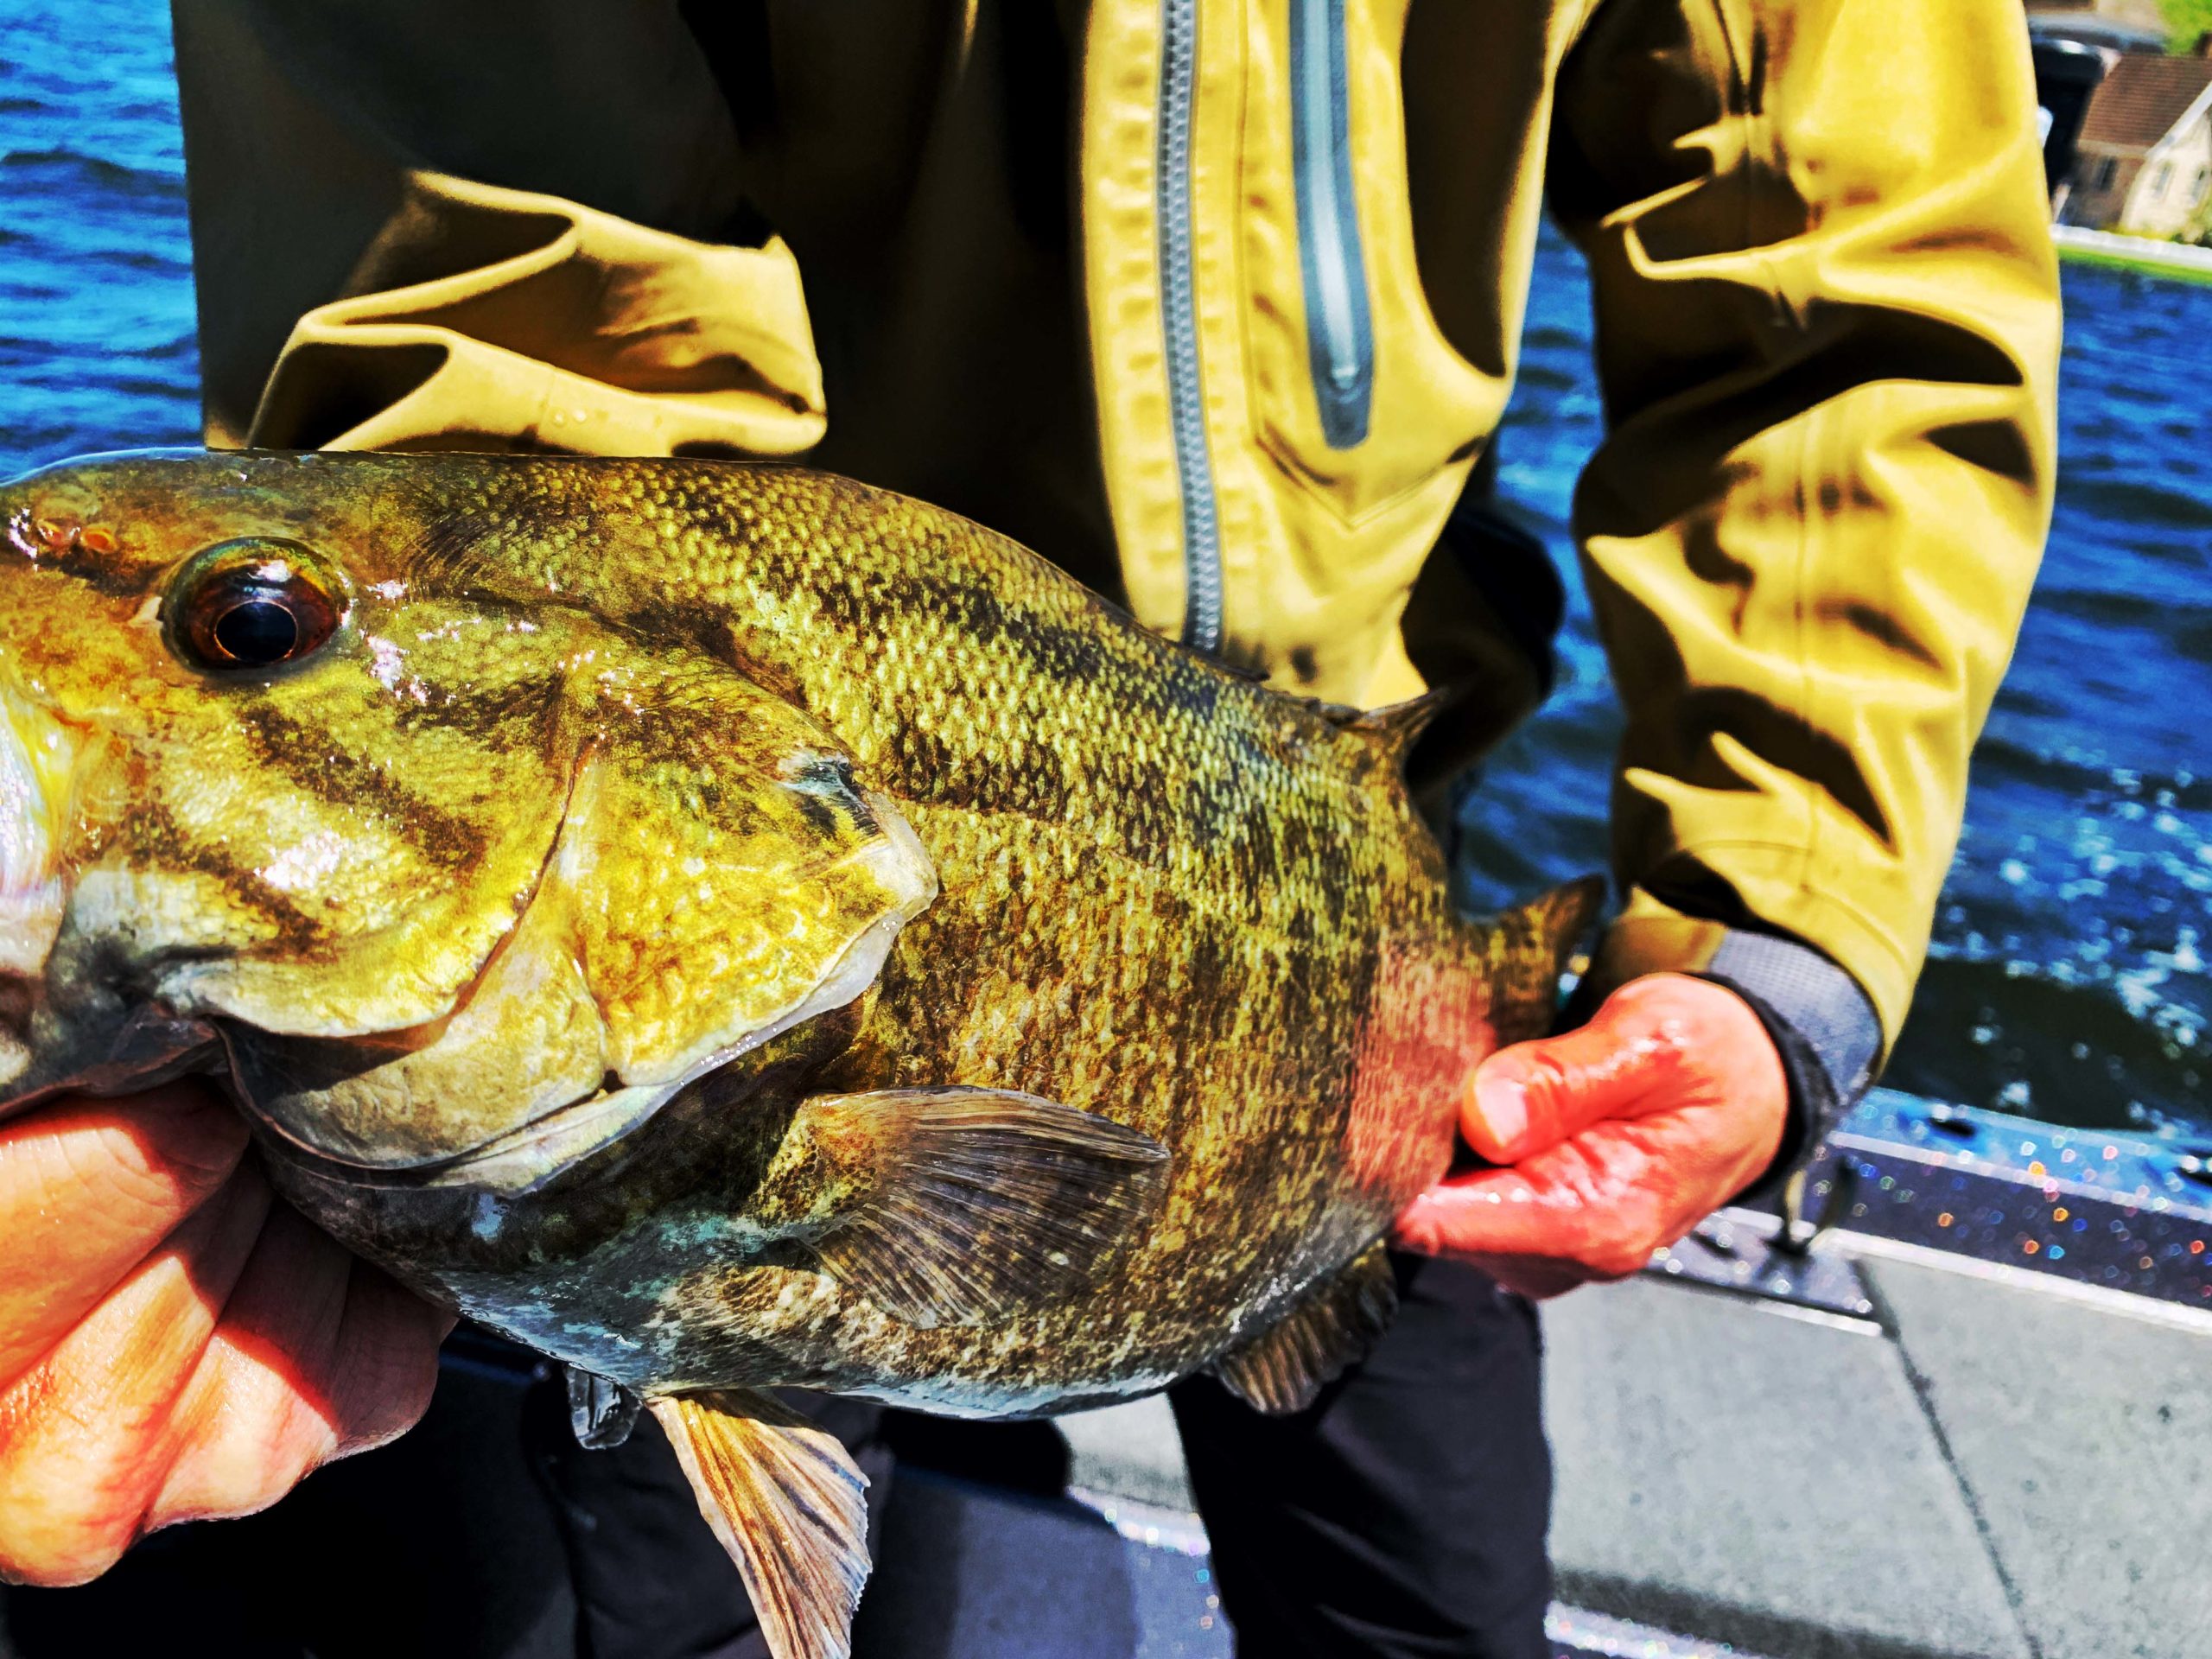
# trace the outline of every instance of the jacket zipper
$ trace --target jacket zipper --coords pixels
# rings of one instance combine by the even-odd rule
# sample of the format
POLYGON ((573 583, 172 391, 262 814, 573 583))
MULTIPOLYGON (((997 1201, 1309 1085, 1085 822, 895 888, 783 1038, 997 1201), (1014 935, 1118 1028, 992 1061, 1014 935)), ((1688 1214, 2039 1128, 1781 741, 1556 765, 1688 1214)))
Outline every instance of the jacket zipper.
POLYGON ((1162 44, 1156 166, 1158 239, 1171 426, 1182 502, 1184 556, 1186 582, 1182 642, 1207 654, 1218 653, 1224 632, 1224 600, 1216 500, 1205 423, 1196 320, 1192 222, 1192 140, 1196 86, 1198 0, 1161 0, 1162 44))
POLYGON ((1373 368, 1371 328, 1352 175, 1344 0, 1291 0, 1289 35, 1294 173, 1299 240, 1312 373, 1324 436, 1332 449, 1351 448, 1364 440, 1369 428, 1373 368))

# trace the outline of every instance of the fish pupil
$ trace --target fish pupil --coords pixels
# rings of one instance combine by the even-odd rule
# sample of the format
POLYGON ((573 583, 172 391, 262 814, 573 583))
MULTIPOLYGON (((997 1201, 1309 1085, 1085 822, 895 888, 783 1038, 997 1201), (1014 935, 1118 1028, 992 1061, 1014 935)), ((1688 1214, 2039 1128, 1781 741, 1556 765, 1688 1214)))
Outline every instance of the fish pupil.
POLYGON ((300 662, 326 644, 343 622, 342 586, 307 547, 272 538, 243 537, 203 549, 181 568, 160 607, 169 649, 188 665, 219 673, 266 671, 300 662))
POLYGON ((226 610, 215 622, 212 632, 216 643, 230 658, 243 664, 266 665, 285 660, 298 647, 300 631, 297 620, 284 605, 267 597, 248 597, 226 610))

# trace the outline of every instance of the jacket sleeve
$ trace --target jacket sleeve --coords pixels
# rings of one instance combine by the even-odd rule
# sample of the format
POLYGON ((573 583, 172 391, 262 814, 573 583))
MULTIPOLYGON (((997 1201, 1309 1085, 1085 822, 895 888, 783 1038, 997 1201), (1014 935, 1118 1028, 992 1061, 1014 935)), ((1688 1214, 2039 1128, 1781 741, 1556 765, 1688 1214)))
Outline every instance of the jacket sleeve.
POLYGON ((1560 73, 1550 181, 1554 212, 1590 257, 1609 435, 1582 477, 1574 512, 1588 586, 1628 715, 1613 794, 1615 861, 1630 902, 1598 953, 1584 1000, 1644 970, 1706 971, 1735 932, 1794 939, 1847 971, 1872 1004, 1885 1053, 1907 1010, 1961 817, 1968 757, 2009 657, 2047 530, 2052 490, 2058 310, 2026 38, 2016 0, 1601 0, 1560 73))
POLYGON ((590 0, 536 0, 526 9, 365 0, 175 0, 176 55, 193 221, 208 442, 293 448, 487 448, 790 455, 815 443, 823 429, 822 383, 794 261, 780 240, 747 246, 732 111, 672 0, 610 7, 590 0))

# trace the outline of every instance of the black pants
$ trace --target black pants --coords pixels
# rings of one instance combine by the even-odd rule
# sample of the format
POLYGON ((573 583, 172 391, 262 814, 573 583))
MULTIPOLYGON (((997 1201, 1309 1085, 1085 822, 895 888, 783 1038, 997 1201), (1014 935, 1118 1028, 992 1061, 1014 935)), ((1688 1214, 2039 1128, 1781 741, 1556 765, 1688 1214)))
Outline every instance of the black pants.
POLYGON ((1475 1270, 1447 1263, 1398 1256, 1399 1317, 1373 1354, 1302 1414, 1271 1419, 1249 1409, 1207 1377, 1191 1380, 1171 1392, 1194 1489, 1213 1550, 1213 1570, 1243 1659, 1542 1659, 1551 1573, 1545 1550, 1551 1471, 1540 1421, 1538 1334, 1534 1310, 1475 1270))
MULTIPOLYGON (((671 1452, 648 1419, 621 1451, 588 1453, 574 1444, 557 1377, 528 1388, 451 1370, 424 1425, 391 1447, 320 1473, 267 1516, 157 1535, 105 1579, 80 1591, 8 1592, 6 1628, 19 1659, 100 1659, 154 1651, 265 1659, 406 1654, 459 1659, 764 1659, 741 1585, 702 1521, 671 1452)), ((1533 1312, 1470 1268, 1401 1259, 1399 1319, 1371 1357, 1298 1417, 1262 1418, 1205 1378, 1181 1384, 1171 1395, 1214 1554, 1213 1570, 1243 1659, 1541 1659, 1549 1580, 1544 1547, 1550 1471, 1539 1421, 1537 1333, 1533 1312)), ((879 1497, 887 1492, 902 1417, 856 1402, 820 1400, 810 1408, 854 1448, 879 1497)), ((953 1437, 969 1446, 1058 1446, 1057 1437, 1020 1425, 964 1430, 953 1437)), ((906 1419, 921 1446, 945 1444, 935 1423, 906 1419)))

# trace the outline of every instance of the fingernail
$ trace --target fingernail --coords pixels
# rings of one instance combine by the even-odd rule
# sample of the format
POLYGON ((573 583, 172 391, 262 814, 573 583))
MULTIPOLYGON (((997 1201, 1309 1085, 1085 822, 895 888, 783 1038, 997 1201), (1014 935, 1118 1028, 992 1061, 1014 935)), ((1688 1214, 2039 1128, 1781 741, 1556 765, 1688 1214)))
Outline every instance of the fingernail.
POLYGON ((1476 1092, 1476 1108, 1499 1154, 1510 1160, 1529 1128, 1529 1112, 1524 1085, 1514 1079, 1498 1079, 1486 1083, 1478 1083, 1476 1092))

